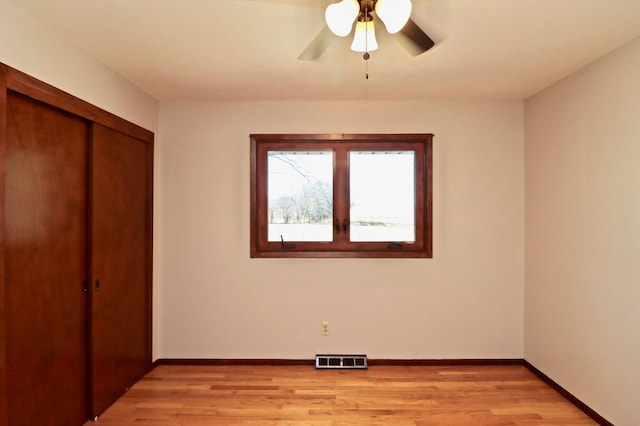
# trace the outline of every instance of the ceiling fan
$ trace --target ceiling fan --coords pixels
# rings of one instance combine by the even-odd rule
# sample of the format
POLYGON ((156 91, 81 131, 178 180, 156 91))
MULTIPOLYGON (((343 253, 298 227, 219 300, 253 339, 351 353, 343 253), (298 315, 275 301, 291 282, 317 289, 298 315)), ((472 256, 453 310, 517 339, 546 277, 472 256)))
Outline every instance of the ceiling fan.
POLYGON ((411 55, 416 56, 425 52, 435 45, 434 41, 410 18, 412 7, 411 0, 342 0, 328 5, 325 11, 325 17, 326 25, 303 51, 298 57, 298 60, 311 61, 318 59, 327 48, 335 36, 346 37, 351 33, 355 23, 354 41, 351 46, 352 51, 364 52, 365 61, 368 58, 368 53, 378 48, 375 36, 376 17, 382 22, 389 33, 394 34, 396 38, 411 55))

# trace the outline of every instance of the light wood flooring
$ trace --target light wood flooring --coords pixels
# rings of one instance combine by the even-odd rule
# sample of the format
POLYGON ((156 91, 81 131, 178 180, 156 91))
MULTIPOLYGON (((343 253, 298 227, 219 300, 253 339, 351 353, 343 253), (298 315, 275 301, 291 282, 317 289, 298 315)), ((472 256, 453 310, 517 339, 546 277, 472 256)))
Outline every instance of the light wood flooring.
POLYGON ((148 425, 168 426, 245 425, 307 426, 446 425, 594 425, 593 421, 523 366, 517 365, 495 366, 370 366, 368 370, 315 370, 313 366, 178 366, 160 365, 134 386, 99 418, 99 425, 135 426, 148 425))

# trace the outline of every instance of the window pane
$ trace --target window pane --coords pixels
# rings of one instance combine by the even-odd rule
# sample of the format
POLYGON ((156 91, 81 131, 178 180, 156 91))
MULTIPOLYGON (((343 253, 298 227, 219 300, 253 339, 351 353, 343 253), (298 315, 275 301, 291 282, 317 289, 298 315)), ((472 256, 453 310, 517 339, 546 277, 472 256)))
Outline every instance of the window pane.
POLYGON ((379 152, 355 152, 350 152, 349 160, 350 180, 350 240, 356 242, 415 242, 415 156, 413 151, 379 152))
POLYGON ((268 241, 303 242, 306 241, 325 242, 333 240, 332 220, 333 216, 333 151, 328 151, 268 151, 268 158, 267 192, 268 196, 268 241))

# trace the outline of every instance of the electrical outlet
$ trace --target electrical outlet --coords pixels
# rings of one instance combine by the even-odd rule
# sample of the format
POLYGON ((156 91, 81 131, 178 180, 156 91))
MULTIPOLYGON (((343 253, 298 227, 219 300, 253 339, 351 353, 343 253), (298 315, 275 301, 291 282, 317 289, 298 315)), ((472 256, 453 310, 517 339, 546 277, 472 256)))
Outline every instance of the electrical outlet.
POLYGON ((321 335, 325 336, 329 335, 329 322, 325 322, 327 321, 321 323, 321 335))

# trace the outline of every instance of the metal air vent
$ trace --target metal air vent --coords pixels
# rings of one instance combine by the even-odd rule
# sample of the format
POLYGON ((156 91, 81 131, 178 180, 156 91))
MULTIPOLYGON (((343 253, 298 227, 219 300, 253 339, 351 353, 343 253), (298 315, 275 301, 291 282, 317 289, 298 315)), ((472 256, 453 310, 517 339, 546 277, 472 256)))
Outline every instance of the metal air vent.
POLYGON ((316 369, 367 369, 367 355, 316 355, 315 362, 316 369))

